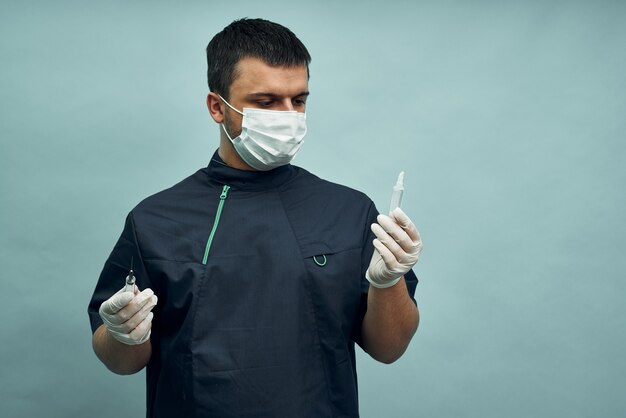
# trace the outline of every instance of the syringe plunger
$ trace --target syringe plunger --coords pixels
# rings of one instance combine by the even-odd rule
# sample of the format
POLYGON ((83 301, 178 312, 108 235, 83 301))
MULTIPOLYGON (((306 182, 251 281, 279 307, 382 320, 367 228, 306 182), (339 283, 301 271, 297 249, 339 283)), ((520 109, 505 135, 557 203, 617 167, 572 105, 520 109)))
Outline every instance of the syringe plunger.
POLYGON ((390 213, 395 209, 401 206, 401 204, 404 188, 404 171, 401 171, 399 175, 396 183, 393 188, 392 196, 390 206, 390 213))

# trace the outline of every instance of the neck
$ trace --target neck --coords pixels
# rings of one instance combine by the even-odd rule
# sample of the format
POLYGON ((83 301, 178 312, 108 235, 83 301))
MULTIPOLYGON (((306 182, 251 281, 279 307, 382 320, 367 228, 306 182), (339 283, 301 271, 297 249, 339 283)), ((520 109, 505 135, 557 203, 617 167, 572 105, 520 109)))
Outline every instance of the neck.
POLYGON ((229 139, 225 137, 225 133, 221 132, 220 139, 220 143, 218 151, 220 158, 229 166, 233 168, 250 171, 257 171, 245 163, 237 153, 229 139))

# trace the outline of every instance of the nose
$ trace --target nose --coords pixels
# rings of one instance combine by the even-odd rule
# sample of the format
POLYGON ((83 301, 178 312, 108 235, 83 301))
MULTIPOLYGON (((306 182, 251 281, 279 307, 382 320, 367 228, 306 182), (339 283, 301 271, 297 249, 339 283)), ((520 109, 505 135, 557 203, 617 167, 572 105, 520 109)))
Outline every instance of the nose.
POLYGON ((292 100, 289 98, 285 98, 284 100, 283 98, 281 105, 281 109, 279 110, 290 111, 294 111, 295 109, 293 105, 292 100))

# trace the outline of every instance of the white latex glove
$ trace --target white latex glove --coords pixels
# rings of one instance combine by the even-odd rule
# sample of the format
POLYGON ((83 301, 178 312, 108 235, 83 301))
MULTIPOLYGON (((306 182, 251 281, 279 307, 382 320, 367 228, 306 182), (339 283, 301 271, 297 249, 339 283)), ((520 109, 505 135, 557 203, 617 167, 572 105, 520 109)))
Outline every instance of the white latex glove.
POLYGON ((151 332, 151 323, 154 314, 151 311, 157 303, 157 297, 151 289, 147 288, 140 292, 135 286, 135 293, 122 289, 116 293, 110 298, 102 303, 99 309, 100 316, 109 333, 117 340, 128 345, 136 345, 144 343, 149 339, 151 332))
POLYGON ((400 208, 396 208, 389 216, 381 214, 377 217, 378 223, 371 224, 371 230, 377 237, 373 242, 375 249, 366 276, 371 285, 378 288, 386 288, 397 284, 402 276, 411 270, 418 260, 422 247, 420 235, 412 221, 400 208))

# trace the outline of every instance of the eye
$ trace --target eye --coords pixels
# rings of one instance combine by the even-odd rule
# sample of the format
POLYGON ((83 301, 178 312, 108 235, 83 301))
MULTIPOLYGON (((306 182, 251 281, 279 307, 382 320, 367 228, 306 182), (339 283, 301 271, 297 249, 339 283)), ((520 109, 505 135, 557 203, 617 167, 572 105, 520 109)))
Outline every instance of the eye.
POLYGON ((261 100, 256 103, 261 107, 271 107, 274 103, 274 101, 272 100, 261 100))
POLYGON ((306 104, 306 98, 298 98, 294 100, 294 105, 297 106, 305 106, 306 104))

